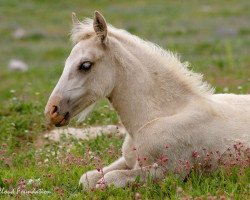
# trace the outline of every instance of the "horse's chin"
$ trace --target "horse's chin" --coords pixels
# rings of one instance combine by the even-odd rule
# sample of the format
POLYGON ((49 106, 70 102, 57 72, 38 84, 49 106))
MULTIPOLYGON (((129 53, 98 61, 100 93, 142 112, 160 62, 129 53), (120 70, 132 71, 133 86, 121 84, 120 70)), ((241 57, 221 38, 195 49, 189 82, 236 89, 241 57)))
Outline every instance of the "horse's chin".
POLYGON ((66 126, 70 123, 67 123, 63 124, 55 124, 56 127, 61 127, 66 126))
POLYGON ((76 121, 80 122, 85 120, 89 114, 93 109, 96 104, 95 102, 91 104, 86 107, 75 116, 77 118, 79 119, 76 121))
POLYGON ((55 124, 56 127, 60 127, 67 126, 69 123, 70 122, 70 118, 66 119, 64 119, 64 120, 57 124, 55 124))

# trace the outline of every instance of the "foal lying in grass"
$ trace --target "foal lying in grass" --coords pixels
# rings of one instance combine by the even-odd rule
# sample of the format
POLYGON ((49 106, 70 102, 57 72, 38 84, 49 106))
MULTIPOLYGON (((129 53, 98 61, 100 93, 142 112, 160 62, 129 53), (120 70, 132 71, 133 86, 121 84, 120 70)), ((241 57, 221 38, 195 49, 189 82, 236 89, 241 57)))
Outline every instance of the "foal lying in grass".
MULTIPOLYGON (((158 180, 164 178, 168 172, 177 172, 180 161, 192 165, 196 152, 203 152, 204 148, 207 152, 216 151, 218 155, 222 154, 238 140, 247 145, 250 145, 250 95, 214 94, 212 90, 206 83, 202 82, 202 76, 189 70, 187 63, 181 63, 173 53, 166 51, 155 45, 129 33, 106 24, 105 19, 99 12, 95 12, 93 20, 87 19, 81 23, 73 13, 72 17, 73 21, 72 38, 75 45, 66 61, 64 70, 48 101, 45 111, 46 116, 51 123, 57 126, 63 126, 68 124, 71 118, 83 111, 90 110, 96 101, 102 98, 107 97, 118 113, 128 132, 122 148, 123 154, 121 158, 103 169, 90 171, 81 176, 80 183, 86 188, 92 188, 106 186, 113 184, 118 187, 123 187, 129 182, 133 181, 139 176, 141 181, 146 181, 148 175, 158 180)), ((216 168, 216 163, 212 161, 208 167, 212 169, 216 168)), ((183 174, 184 178, 192 168, 188 167, 183 174)), ((198 157, 205 158, 207 153, 201 153, 198 157)))

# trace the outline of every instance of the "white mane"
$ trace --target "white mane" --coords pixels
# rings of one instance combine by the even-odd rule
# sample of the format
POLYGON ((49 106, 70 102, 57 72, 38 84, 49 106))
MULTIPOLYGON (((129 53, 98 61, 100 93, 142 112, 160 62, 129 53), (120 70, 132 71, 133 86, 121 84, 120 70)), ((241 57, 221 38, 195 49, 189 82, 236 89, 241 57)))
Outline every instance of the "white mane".
MULTIPOLYGON (((199 73, 196 73, 191 70, 188 62, 182 63, 177 55, 170 51, 162 49, 160 46, 151 42, 143 40, 137 36, 133 35, 126 31, 121 29, 118 29, 109 24, 108 25, 108 30, 109 34, 122 38, 127 38, 126 40, 130 43, 135 43, 138 45, 142 45, 144 50, 149 52, 158 60, 162 61, 163 65, 169 69, 174 74, 180 76, 181 80, 185 81, 186 85, 187 83, 191 89, 201 94, 205 95, 214 94, 214 89, 208 83, 203 81, 203 75, 199 73)), ((79 23, 78 26, 73 26, 71 33, 71 39, 74 45, 75 44, 82 40, 89 38, 95 34, 93 28, 93 19, 86 18, 83 22, 79 23)))

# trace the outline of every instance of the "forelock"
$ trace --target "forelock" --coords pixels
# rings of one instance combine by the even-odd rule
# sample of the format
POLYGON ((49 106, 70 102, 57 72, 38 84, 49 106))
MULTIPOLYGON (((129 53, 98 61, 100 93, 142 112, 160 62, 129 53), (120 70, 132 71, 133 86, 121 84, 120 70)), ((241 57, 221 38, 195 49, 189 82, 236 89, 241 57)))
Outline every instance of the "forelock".
POLYGON ((93 20, 88 18, 86 18, 86 19, 79 23, 73 26, 73 27, 70 34, 71 36, 71 41, 75 44, 82 40, 89 38, 94 35, 93 22, 93 20))

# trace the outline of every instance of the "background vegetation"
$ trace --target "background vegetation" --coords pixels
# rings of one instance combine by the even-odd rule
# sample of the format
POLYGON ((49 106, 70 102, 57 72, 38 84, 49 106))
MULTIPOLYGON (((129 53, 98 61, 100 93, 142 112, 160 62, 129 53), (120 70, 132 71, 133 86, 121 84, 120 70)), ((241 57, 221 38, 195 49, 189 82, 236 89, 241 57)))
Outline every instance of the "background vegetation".
MULTIPOLYGON (((99 157, 103 164, 108 164, 119 156, 122 139, 116 136, 102 136, 88 142, 84 141, 64 140, 60 143, 39 143, 46 128, 43 113, 46 102, 62 71, 64 62, 72 47, 68 37, 71 25, 71 11, 76 12, 79 18, 92 17, 94 9, 102 12, 108 22, 117 27, 125 29, 143 38, 154 42, 167 49, 179 53, 181 60, 190 62, 194 71, 202 72, 209 83, 216 87, 216 92, 250 93, 250 86, 250 23, 250 0, 240 0, 201 1, 193 0, 185 1, 135 0, 117 1, 75 0, 69 1, 59 0, 55 1, 43 0, 0 0, 0 146, 0 187, 7 189, 21 187, 42 189, 50 192, 50 194, 38 195, 21 195, 20 198, 57 199, 108 199, 177 199, 191 196, 209 198, 214 195, 219 198, 250 199, 250 173, 248 169, 240 173, 236 168, 230 175, 222 170, 207 176, 194 175, 184 183, 172 175, 162 183, 142 185, 131 185, 124 189, 110 188, 104 191, 81 192, 77 186, 80 176, 86 171, 95 167, 95 160, 99 157), (23 60, 30 67, 27 72, 8 71, 9 61, 14 58, 23 60), (25 30, 24 36, 18 39, 12 35, 19 29, 25 30)), ((78 124, 73 121, 70 125, 81 127, 88 125, 119 123, 116 113, 108 107, 106 101, 102 100, 95 109, 91 116, 83 123, 78 124)), ((16 196, 0 194, 0 198, 11 199, 16 196)))

